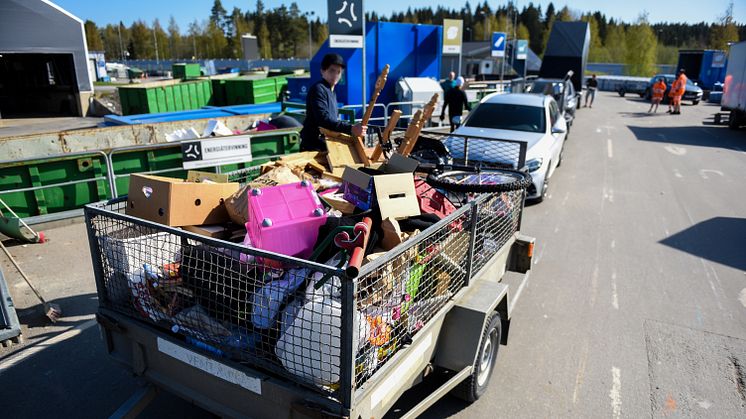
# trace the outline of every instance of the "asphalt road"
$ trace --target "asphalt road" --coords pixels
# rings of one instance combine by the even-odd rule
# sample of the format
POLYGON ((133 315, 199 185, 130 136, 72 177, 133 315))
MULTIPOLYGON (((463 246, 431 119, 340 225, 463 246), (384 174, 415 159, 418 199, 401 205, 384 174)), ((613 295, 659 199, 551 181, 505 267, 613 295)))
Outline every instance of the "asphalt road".
MULTIPOLYGON (((600 92, 593 109, 580 109, 565 149, 563 163, 552 178, 550 196, 542 203, 525 208, 523 232, 537 238, 533 272, 513 315, 508 347, 502 345, 488 393, 471 406, 448 396, 426 412, 425 417, 589 417, 745 417, 746 406, 746 269, 746 134, 710 124, 717 107, 710 105, 685 106, 681 116, 645 114, 648 105, 638 99, 600 92)), ((35 309, 33 297, 3 256, 0 260, 24 325, 26 344, 0 350, 0 382, 3 417, 107 417, 138 388, 139 382, 107 357, 92 317, 96 304, 84 226, 77 224, 48 229, 49 244, 9 248, 46 295, 61 302, 67 317, 62 324, 48 327, 35 309)), ((162 392, 140 417, 209 417, 209 413, 162 392)), ((415 392, 404 398, 417 401, 415 392)))

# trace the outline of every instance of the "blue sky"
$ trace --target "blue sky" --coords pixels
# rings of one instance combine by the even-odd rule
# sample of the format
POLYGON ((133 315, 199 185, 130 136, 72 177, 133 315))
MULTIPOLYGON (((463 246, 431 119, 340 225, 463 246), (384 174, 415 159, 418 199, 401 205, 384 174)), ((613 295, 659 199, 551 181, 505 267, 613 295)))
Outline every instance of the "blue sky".
MULTIPOLYGON (((175 18, 182 32, 186 31, 188 23, 196 19, 201 21, 208 18, 214 0, 128 0, 115 2, 102 0, 51 0, 55 3, 84 20, 91 19, 101 26, 121 20, 127 25, 138 19, 151 23, 157 17, 165 27, 171 15, 175 18)), ((729 2, 725 0, 694 1, 688 0, 630 0, 622 1, 575 0, 553 2, 557 9, 567 4, 572 10, 581 12, 598 10, 610 17, 629 22, 634 21, 642 10, 647 11, 650 22, 714 22, 723 14, 729 2)), ((380 15, 388 16, 394 11, 406 11, 407 7, 426 7, 440 4, 451 9, 460 8, 465 4, 465 0, 441 0, 437 3, 430 0, 411 0, 400 2, 377 0, 366 0, 365 5, 366 10, 375 10, 380 15)), ((296 2, 303 12, 313 11, 326 21, 327 5, 326 0, 301 0, 296 2)), ((222 0, 223 7, 230 12, 235 6, 244 11, 255 8, 256 0, 235 1, 231 0, 222 0)), ((734 17, 736 21, 742 23, 746 22, 746 1, 738 0, 734 2, 734 17)), ((264 0, 265 7, 275 8, 282 4, 289 5, 292 1, 272 0, 264 0)), ((505 1, 488 1, 493 9, 508 3, 505 1)), ((535 5, 540 4, 544 11, 549 1, 533 1, 535 5)), ((516 1, 520 11, 529 1, 516 1)), ((478 1, 471 1, 472 9, 478 1)))

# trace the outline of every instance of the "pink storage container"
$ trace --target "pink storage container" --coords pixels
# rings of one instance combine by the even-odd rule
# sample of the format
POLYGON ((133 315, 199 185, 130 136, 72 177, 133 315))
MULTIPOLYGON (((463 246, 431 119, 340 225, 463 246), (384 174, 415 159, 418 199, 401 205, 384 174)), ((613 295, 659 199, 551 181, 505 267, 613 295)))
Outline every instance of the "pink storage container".
POLYGON ((251 190, 248 199, 248 209, 249 219, 246 225, 248 234, 254 247, 264 250, 306 259, 310 257, 318 237, 318 230, 326 221, 326 212, 311 184, 303 180, 303 182, 251 190))

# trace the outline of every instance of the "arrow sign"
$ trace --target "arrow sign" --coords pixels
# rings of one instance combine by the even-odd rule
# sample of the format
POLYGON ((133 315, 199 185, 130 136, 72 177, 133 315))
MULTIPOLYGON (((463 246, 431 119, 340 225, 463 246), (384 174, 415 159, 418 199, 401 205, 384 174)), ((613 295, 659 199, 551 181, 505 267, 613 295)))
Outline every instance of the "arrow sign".
POLYGON ((518 60, 525 60, 527 59, 528 47, 528 40, 518 40, 517 43, 516 53, 516 57, 514 57, 518 60))
POLYGON ((496 57, 504 57, 505 53, 506 41, 507 37, 506 33, 498 32, 494 32, 492 35, 491 52, 491 56, 496 57))

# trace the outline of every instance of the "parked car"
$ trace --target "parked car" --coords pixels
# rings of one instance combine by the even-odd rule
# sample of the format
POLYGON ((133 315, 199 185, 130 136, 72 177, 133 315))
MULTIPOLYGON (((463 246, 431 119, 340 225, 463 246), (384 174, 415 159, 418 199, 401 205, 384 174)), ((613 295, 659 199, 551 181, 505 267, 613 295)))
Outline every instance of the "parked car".
MULTIPOLYGON (((508 94, 493 94, 485 97, 468 115, 461 126, 453 132, 457 135, 492 138, 503 140, 527 142, 526 166, 532 177, 532 185, 528 187, 526 199, 540 202, 547 194, 550 180, 555 170, 561 163, 562 153, 567 131, 567 124, 561 113, 558 105, 552 96, 516 93, 508 94)), ((481 162, 487 165, 500 166, 504 159, 499 150, 486 144, 490 140, 473 140, 468 147, 468 159, 470 163, 481 162)), ((450 137, 445 140, 445 144, 454 159, 464 159, 464 148, 459 137, 450 137)))
POLYGON ((572 72, 568 72, 568 75, 561 79, 538 78, 526 87, 526 93, 539 94, 550 94, 555 100, 561 112, 564 116, 568 126, 568 131, 575 117, 576 110, 580 102, 580 93, 575 90, 571 80, 572 72))
MULTIPOLYGON (((664 94, 663 102, 666 103, 669 101, 668 93, 669 93, 672 85, 676 78, 676 75, 672 74, 658 74, 651 78, 645 91, 644 94, 645 99, 650 100, 653 85, 659 78, 663 77, 667 86, 666 90, 664 94)), ((693 105, 697 105, 702 100, 703 90, 698 86, 691 79, 687 79, 686 90, 681 100, 691 101, 693 105)))

